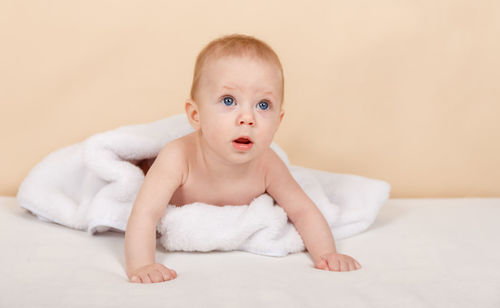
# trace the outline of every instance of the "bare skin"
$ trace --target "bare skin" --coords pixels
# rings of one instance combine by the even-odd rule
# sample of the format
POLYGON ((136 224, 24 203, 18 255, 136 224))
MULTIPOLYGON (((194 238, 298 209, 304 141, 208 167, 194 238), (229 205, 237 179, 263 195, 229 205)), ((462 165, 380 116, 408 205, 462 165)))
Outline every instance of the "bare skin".
POLYGON ((155 235, 157 223, 163 215, 168 204, 180 206, 195 202, 202 202, 214 205, 248 205, 255 198, 266 192, 283 208, 301 236, 308 251, 312 257, 316 268, 333 271, 346 271, 360 269, 359 263, 351 257, 337 253, 333 237, 326 221, 321 213, 293 178, 286 166, 269 146, 283 116, 280 93, 281 78, 275 67, 266 62, 244 57, 226 57, 209 62, 200 83, 200 97, 198 103, 191 100, 186 101, 186 112, 189 120, 196 132, 167 143, 155 159, 141 161, 139 165, 146 175, 135 202, 128 223, 125 238, 125 250, 128 276, 131 282, 144 283, 162 282, 177 278, 177 272, 155 261, 156 240, 155 235))

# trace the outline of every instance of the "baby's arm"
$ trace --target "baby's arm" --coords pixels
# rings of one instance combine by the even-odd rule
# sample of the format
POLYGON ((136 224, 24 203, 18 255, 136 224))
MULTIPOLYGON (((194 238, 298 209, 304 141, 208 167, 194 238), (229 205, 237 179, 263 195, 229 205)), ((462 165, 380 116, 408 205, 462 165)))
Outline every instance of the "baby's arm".
POLYGON ((168 145, 161 150, 153 164, 147 173, 138 194, 128 221, 125 237, 125 250, 127 273, 130 281, 144 283, 165 281, 176 277, 175 271, 171 270, 160 264, 155 264, 156 238, 156 226, 159 220, 163 215, 172 195, 175 191, 182 183, 185 172, 181 150, 175 147, 168 145))
POLYGON ((273 152, 270 158, 266 175, 266 190, 273 198, 284 210, 296 228, 300 235, 317 268, 336 271, 345 271, 359 269, 360 267, 359 263, 351 257, 337 253, 333 236, 326 220, 320 211, 295 180, 282 160, 273 152))

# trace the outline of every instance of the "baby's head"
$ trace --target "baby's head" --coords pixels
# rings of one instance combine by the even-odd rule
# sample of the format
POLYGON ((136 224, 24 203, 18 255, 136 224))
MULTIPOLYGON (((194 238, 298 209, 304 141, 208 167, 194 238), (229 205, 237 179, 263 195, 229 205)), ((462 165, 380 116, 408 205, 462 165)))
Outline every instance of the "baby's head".
POLYGON ((186 102, 186 112, 192 126, 199 131, 206 145, 214 151, 225 157, 232 157, 233 162, 244 162, 264 152, 269 146, 284 114, 282 107, 284 90, 284 80, 282 66, 276 53, 265 43, 251 36, 236 34, 222 37, 210 42, 200 53, 196 61, 190 98, 186 102))
POLYGON ((199 101, 200 84, 202 83, 202 77, 206 72, 208 64, 210 64, 214 61, 223 58, 248 58, 256 60, 268 65, 272 66, 279 71, 280 79, 280 89, 278 90, 280 107, 283 102, 284 94, 284 76, 282 66, 278 56, 270 46, 264 42, 251 36, 240 34, 234 34, 221 37, 212 41, 204 47, 198 56, 195 65, 191 90, 190 93, 190 99, 195 102, 199 101))

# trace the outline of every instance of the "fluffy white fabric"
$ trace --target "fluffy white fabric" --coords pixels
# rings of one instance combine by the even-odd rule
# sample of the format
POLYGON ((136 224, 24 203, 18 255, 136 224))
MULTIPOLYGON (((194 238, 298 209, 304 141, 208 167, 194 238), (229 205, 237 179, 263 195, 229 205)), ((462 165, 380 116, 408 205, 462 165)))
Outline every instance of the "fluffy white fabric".
MULTIPOLYGON (((128 218, 138 191, 144 178, 143 171, 131 162, 154 157, 165 144, 193 131, 185 115, 178 115, 150 123, 126 126, 93 135, 82 142, 53 151, 32 169, 19 188, 17 198, 21 206, 34 214, 40 219, 53 222, 77 229, 86 230, 92 234, 109 230, 125 231, 128 218)), ((221 207, 203 203, 194 203, 179 207, 169 205, 157 228, 161 235, 161 242, 167 250, 199 251, 222 250, 242 250, 265 255, 280 256, 304 250, 304 245, 300 236, 282 208, 275 204, 269 195, 265 194, 256 198, 248 205, 221 207)), ((315 203, 327 220, 336 239, 348 237, 367 229, 375 219, 380 208, 389 197, 390 185, 384 181, 353 175, 332 173, 290 165, 287 156, 274 142, 271 146, 286 164, 299 184, 315 203)))

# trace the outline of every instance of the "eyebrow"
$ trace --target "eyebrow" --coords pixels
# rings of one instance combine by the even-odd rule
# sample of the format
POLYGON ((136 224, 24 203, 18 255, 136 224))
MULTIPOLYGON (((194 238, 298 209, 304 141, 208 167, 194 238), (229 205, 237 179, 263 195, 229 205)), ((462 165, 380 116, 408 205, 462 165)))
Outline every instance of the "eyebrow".
POLYGON ((233 87, 227 86, 223 86, 223 88, 232 89, 236 89, 233 87))
MULTIPOLYGON (((232 90, 237 89, 242 90, 238 87, 233 87, 227 86, 223 86, 223 88, 230 89, 232 90)), ((273 95, 272 91, 268 91, 266 92, 262 93, 264 94, 268 94, 273 95)))

